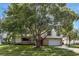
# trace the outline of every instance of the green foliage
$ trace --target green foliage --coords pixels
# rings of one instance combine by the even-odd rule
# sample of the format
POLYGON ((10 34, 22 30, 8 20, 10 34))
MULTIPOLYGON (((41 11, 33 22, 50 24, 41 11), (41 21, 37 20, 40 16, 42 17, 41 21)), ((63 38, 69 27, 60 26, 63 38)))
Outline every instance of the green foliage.
POLYGON ((14 34, 12 35, 14 38, 14 35, 18 34, 22 37, 27 36, 27 34, 31 34, 33 36, 34 40, 39 39, 40 36, 41 38, 41 35, 47 33, 49 31, 51 31, 51 29, 56 27, 60 27, 60 29, 56 29, 57 31, 61 31, 61 33, 65 33, 63 34, 67 35, 67 32, 71 31, 73 28, 73 21, 77 19, 78 18, 77 14, 69 9, 65 6, 67 4, 59 4, 55 3, 57 4, 10 4, 9 9, 8 7, 8 11, 6 11, 6 16, 8 16, 4 19, 6 20, 3 20, 2 24, 2 28, 5 32, 6 31, 11 34, 12 33, 14 34), (60 22, 60 26, 56 25, 59 23, 57 22, 60 22), (49 25, 50 24, 52 25, 49 25))
POLYGON ((76 39, 77 37, 77 33, 76 33, 72 31, 68 32, 67 34, 70 38, 71 39, 76 39))

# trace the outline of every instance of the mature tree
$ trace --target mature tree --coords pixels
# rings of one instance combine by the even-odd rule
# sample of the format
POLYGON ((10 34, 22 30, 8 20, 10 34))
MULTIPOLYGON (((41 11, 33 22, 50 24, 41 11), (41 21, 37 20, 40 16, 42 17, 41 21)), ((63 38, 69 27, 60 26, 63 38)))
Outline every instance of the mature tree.
MULTIPOLYGON (((66 7, 65 8, 65 4, 11 4, 9 7, 8 11, 6 13, 7 15, 6 20, 3 21, 3 26, 2 26, 4 30, 8 31, 10 35, 11 33, 14 38, 14 35, 13 34, 17 33, 21 35, 23 37, 27 35, 28 33, 32 35, 34 39, 34 40, 36 43, 36 47, 40 47, 43 41, 46 37, 48 35, 44 35, 49 31, 51 31, 52 28, 56 28, 57 30, 58 24, 59 22, 61 25, 60 29, 61 28, 67 29, 65 30, 68 31, 72 29, 72 25, 73 21, 77 18, 77 15, 66 7)), ((59 28, 58 30, 60 30, 59 28)))
POLYGON ((77 33, 73 31, 71 31, 67 33, 67 35, 69 38, 69 46, 72 39, 73 40, 77 38, 77 33))
MULTIPOLYGON (((56 15, 60 14, 60 16, 56 18, 59 18, 59 21, 61 25, 60 25, 58 30, 59 30, 59 33, 63 34, 65 36, 69 37, 69 43, 71 41, 71 39, 76 38, 76 33, 74 33, 72 30, 73 30, 73 22, 76 21, 79 19, 79 16, 74 12, 73 11, 67 8, 64 8, 64 9, 62 7, 61 12, 56 15), (59 29, 60 29, 60 30, 59 29)), ((55 20, 56 21, 56 20, 55 20)))

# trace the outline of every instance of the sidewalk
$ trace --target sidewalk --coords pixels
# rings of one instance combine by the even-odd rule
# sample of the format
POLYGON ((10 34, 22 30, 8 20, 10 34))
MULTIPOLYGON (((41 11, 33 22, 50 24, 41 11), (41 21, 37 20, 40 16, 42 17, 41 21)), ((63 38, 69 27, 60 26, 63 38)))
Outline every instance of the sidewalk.
POLYGON ((63 46, 57 46, 58 48, 62 48, 70 50, 76 53, 79 53, 79 48, 71 48, 65 45, 61 45, 63 46))

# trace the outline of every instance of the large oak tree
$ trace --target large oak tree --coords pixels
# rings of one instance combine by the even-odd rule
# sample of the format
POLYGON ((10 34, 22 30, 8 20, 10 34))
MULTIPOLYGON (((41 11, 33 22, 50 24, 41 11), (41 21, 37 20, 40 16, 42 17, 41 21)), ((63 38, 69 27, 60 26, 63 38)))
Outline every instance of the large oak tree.
POLYGON ((77 19, 78 18, 77 14, 76 14, 72 11, 66 7, 66 4, 59 4, 55 3, 57 4, 10 4, 10 5, 7 12, 6 13, 7 17, 5 19, 2 24, 3 24, 2 27, 5 31, 9 32, 9 34, 12 34, 13 38, 17 32, 20 36, 21 34, 21 37, 27 36, 27 34, 31 34, 32 37, 36 43, 36 47, 40 47, 41 46, 43 41, 46 37, 48 35, 44 35, 48 32, 51 31, 52 28, 56 29, 58 32, 62 31, 61 29, 63 28, 67 31, 65 32, 72 30, 72 27, 73 21, 77 19), (60 23, 60 25, 57 24, 60 23))

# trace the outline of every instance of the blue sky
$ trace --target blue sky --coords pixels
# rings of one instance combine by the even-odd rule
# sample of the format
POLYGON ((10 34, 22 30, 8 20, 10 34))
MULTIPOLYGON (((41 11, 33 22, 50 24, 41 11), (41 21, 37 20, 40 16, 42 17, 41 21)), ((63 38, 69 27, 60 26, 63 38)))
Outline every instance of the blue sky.
POLYGON ((0 3, 0 17, 3 17, 4 13, 4 11, 8 9, 8 5, 10 4, 4 3, 0 3))
MULTIPOLYGON (((77 13, 78 15, 79 13, 79 3, 68 3, 66 6, 77 13)), ((0 17, 3 17, 4 13, 4 10, 5 12, 8 8, 8 5, 10 4, 4 3, 0 3, 0 17)), ((75 22, 74 23, 74 28, 79 29, 79 21, 75 22)))
MULTIPOLYGON (((79 16, 79 3, 72 3, 65 5, 72 10, 76 12, 74 13, 77 13, 79 16)), ((74 24, 74 28, 79 29, 79 19, 78 21, 73 23, 74 24)))

